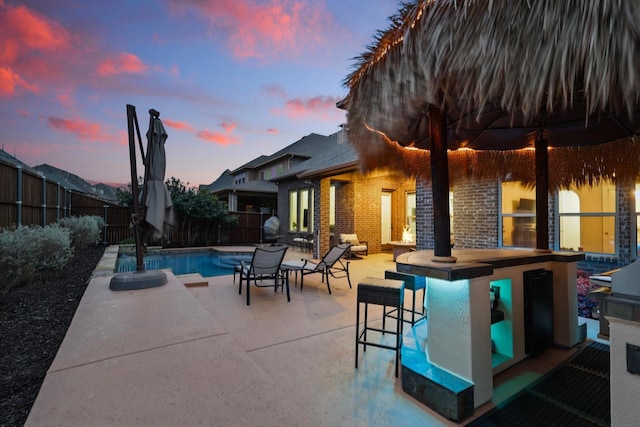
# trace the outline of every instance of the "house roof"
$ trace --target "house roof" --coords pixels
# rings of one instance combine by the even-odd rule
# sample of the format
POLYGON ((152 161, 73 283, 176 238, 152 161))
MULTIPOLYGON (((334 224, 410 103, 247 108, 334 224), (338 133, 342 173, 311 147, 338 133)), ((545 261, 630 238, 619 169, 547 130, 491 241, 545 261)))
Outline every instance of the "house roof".
POLYGON ((325 140, 330 137, 314 133, 312 133, 287 146, 273 154, 268 156, 262 155, 232 171, 231 174, 235 174, 246 169, 253 169, 258 168, 267 164, 278 160, 282 158, 294 156, 306 158, 310 158, 317 154, 323 150, 325 140))
POLYGON ((34 169, 51 181, 58 182, 60 185, 68 190, 95 196, 101 199, 113 201, 117 199, 116 194, 116 189, 105 184, 101 184, 99 187, 92 185, 83 179, 76 175, 47 164, 37 165, 34 169), (110 190, 106 191, 107 186, 110 190))
POLYGON ((8 153, 3 149, 0 149, 0 161, 3 161, 8 164, 16 166, 20 166, 26 169, 33 171, 33 168, 32 168, 18 159, 14 156, 8 153))
POLYGON ((311 158, 289 170, 288 172, 271 180, 276 181, 293 177, 308 177, 327 174, 333 172, 356 168, 359 162, 357 152, 351 144, 347 143, 338 143, 337 134, 333 134, 326 139, 322 145, 322 150, 311 158))
POLYGON ((199 189, 207 189, 210 193, 215 194, 227 191, 260 192, 268 192, 277 193, 277 185, 273 182, 262 180, 254 180, 236 184, 234 182, 234 178, 231 171, 227 168, 220 176, 220 177, 211 184, 207 185, 201 185, 199 189))

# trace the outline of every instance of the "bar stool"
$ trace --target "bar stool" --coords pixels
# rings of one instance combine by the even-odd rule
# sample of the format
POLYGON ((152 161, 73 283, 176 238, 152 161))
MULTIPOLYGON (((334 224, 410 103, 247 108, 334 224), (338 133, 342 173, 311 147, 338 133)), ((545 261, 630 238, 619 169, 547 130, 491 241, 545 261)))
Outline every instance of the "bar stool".
POLYGON ((395 350, 395 376, 398 377, 398 366, 402 341, 403 321, 403 315, 404 285, 404 281, 398 280, 367 277, 358 284, 357 295, 356 343, 355 360, 355 368, 358 369, 358 355, 359 345, 363 343, 363 351, 366 351, 366 346, 369 345, 381 348, 395 350), (386 306, 394 307, 398 310, 399 318, 396 322, 396 330, 389 330, 371 327, 367 325, 368 317, 368 304, 383 305, 383 311, 386 306), (378 342, 372 342, 367 340, 367 331, 375 331, 383 334, 388 333, 396 335, 395 345, 389 345, 378 342), (362 333, 359 327, 360 321, 360 304, 364 302, 364 321, 362 333))
MULTIPOLYGON (((409 320, 407 316, 403 316, 405 322, 409 323, 413 326, 418 322, 426 318, 426 312, 424 308, 424 303, 426 292, 426 278, 422 276, 418 276, 410 274, 397 272, 392 270, 385 270, 385 278, 388 279, 403 280, 405 284, 405 289, 412 290, 412 309, 404 308, 405 313, 411 313, 411 319, 409 320), (416 311, 416 294, 419 289, 423 291, 422 296, 421 311, 416 311), (416 314, 419 317, 416 319, 416 314)), ((385 307, 385 314, 383 320, 383 329, 385 326, 385 318, 390 317, 397 320, 397 314, 398 309, 394 308, 387 312, 385 307)))

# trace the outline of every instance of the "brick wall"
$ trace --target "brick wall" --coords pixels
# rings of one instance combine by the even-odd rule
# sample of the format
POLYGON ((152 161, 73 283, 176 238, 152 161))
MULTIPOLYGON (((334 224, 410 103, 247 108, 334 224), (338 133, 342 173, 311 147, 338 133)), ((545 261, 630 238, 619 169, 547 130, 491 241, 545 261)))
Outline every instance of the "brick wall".
POLYGON ((494 180, 474 180, 456 186, 453 192, 453 225, 455 248, 496 248, 498 244, 498 228, 499 184, 494 180))

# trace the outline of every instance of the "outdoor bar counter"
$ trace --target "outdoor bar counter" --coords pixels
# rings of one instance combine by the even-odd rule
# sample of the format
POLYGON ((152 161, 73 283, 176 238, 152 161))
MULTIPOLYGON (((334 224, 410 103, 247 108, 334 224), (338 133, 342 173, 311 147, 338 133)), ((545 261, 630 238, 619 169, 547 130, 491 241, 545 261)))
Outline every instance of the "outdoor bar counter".
POLYGON ((532 250, 472 249, 452 250, 452 256, 458 258, 456 263, 433 262, 434 253, 430 250, 410 252, 397 256, 397 271, 427 277, 425 305, 428 321, 416 324, 409 339, 404 340, 402 354, 402 380, 403 390, 433 409, 450 419, 461 421, 473 414, 474 409, 491 400, 493 392, 493 376, 545 348, 545 324, 548 344, 569 348, 584 340, 584 331, 578 326, 576 280, 577 262, 584 259, 584 253, 568 252, 539 253, 532 250), (490 293, 495 295, 497 302, 492 304, 490 293))

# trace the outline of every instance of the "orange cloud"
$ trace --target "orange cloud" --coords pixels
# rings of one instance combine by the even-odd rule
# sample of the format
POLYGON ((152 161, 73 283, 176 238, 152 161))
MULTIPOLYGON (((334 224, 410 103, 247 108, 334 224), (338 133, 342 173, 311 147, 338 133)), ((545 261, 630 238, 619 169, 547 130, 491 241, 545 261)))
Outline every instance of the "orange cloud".
POLYGON ((107 59, 98 65, 97 71, 99 75, 104 76, 126 73, 140 74, 146 71, 149 67, 143 63, 141 59, 130 53, 122 52, 107 59))
POLYGON ((106 142, 109 138, 107 134, 98 123, 92 123, 80 120, 72 120, 53 117, 48 117, 47 122, 50 127, 56 130, 62 131, 74 134, 80 139, 89 141, 106 142))
POLYGON ((175 121, 168 119, 163 119, 163 123, 170 127, 174 129, 192 132, 194 130, 191 124, 184 122, 175 121))
POLYGON ((223 31, 232 54, 238 58, 270 58, 281 55, 299 55, 314 45, 322 42, 320 35, 326 27, 330 14, 324 10, 323 2, 307 2, 287 0, 275 0, 259 3, 252 0, 173 0, 173 4, 176 9, 190 7, 195 9, 209 20, 212 28, 218 31, 223 31))
POLYGON ((197 137, 209 142, 213 142, 220 145, 225 146, 235 144, 239 141, 237 139, 228 135, 218 132, 213 132, 206 129, 197 133, 197 137))

